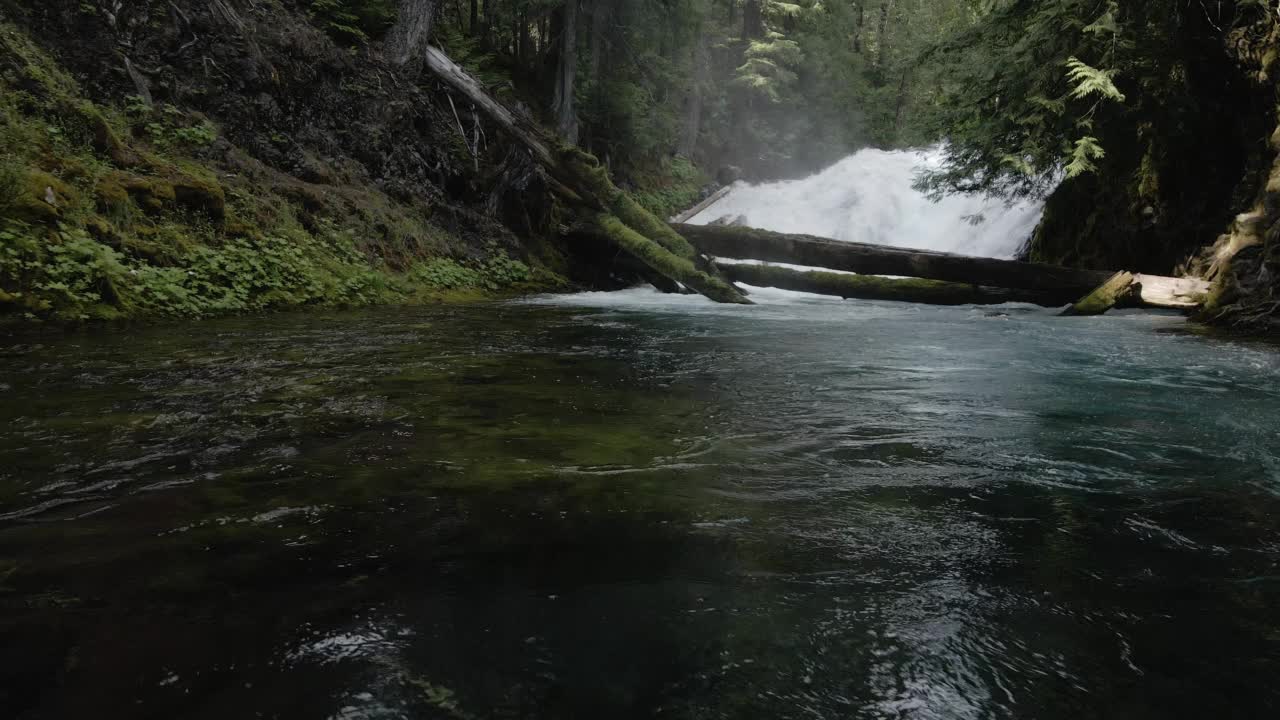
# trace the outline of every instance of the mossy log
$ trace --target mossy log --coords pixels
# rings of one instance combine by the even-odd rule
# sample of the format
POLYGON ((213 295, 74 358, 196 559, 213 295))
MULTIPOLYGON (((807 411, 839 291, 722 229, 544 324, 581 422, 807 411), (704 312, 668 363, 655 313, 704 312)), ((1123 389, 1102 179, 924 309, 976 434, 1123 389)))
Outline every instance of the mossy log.
POLYGON ((677 256, 640 234, 616 217, 606 213, 599 213, 595 219, 598 227, 610 240, 644 264, 666 277, 674 280, 717 302, 726 303, 740 303, 746 298, 727 281, 697 268, 691 260, 677 256))
POLYGON ((815 271, 801 271, 769 265, 737 264, 721 264, 720 269, 733 281, 755 286, 767 287, 841 297, 846 299, 884 300, 949 306, 972 305, 993 305, 1014 302, 1023 302, 1052 307, 1057 306, 1052 295, 1036 291, 986 287, 965 284, 914 278, 894 278, 815 271))
MULTIPOLYGON (((924 250, 845 242, 811 236, 782 234, 735 226, 698 226, 677 223, 674 228, 704 253, 717 257, 757 260, 847 271, 861 274, 913 277, 989 287, 1032 291, 1038 299, 1032 301, 1052 307, 1070 304, 1089 294, 1112 278, 1115 273, 1024 262, 967 256, 924 250)), ((1136 275, 1133 284, 1135 293, 1122 304, 1151 308, 1190 310, 1202 305, 1210 284, 1200 279, 1136 275)))
POLYGON ((861 274, 913 277, 985 286, 1032 290, 1052 295, 1057 305, 1065 305, 1076 300, 1108 279, 1112 273, 996 259, 965 256, 933 251, 848 242, 803 235, 782 234, 742 227, 677 225, 676 229, 702 252, 719 257, 749 259, 847 271, 861 274))
POLYGON ((465 96, 526 149, 557 183, 569 191, 574 199, 588 205, 595 213, 595 222, 607 237, 656 272, 699 292, 718 302, 751 304, 745 295, 719 275, 714 266, 674 229, 650 213, 612 183, 607 172, 595 157, 576 148, 566 146, 550 136, 529 119, 512 112, 488 94, 479 83, 438 48, 428 46, 423 54, 424 66, 449 87, 465 96))
POLYGON ((1114 307, 1127 302, 1136 295, 1137 289, 1135 278, 1132 273, 1122 271, 1115 274, 1104 283, 1067 309, 1063 311, 1062 316, 1079 316, 1083 317, 1102 315, 1114 307))

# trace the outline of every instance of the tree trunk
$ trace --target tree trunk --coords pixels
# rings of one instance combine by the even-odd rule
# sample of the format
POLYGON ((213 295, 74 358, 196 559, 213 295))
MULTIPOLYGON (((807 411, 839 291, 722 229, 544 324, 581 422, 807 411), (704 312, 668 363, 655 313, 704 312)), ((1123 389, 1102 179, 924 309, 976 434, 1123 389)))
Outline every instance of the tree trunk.
POLYGON ((894 130, 896 135, 900 135, 902 131, 904 122, 904 112, 907 104, 911 70, 909 67, 902 71, 901 77, 897 93, 894 130))
POLYGON ((533 42, 526 10, 521 10, 517 21, 519 42, 518 44, 519 50, 517 56, 520 66, 526 73, 531 64, 531 60, 534 53, 533 42))
POLYGON ((469 32, 474 38, 480 35, 480 17, 479 0, 470 0, 469 32))
POLYGON ((700 132, 703 106, 703 86, 708 80, 708 62, 705 36, 700 34, 693 51, 693 70, 687 102, 686 115, 679 151, 684 157, 692 159, 696 151, 700 132))
POLYGON ((735 282, 761 287, 771 287, 794 291, 834 296, 849 299, 884 300, 950 306, 969 305, 994 305, 1013 302, 1031 303, 1049 307, 1061 306, 1052 293, 1024 290, 984 287, 968 284, 919 279, 895 279, 864 275, 855 275, 816 271, 807 272, 767 265, 721 264, 720 268, 724 274, 735 282))
POLYGON ((876 62, 878 67, 884 67, 890 47, 888 35, 890 18, 894 8, 895 0, 884 0, 881 10, 877 40, 877 55, 876 62))
POLYGON ((439 0, 402 0, 396 22, 388 35, 388 46, 393 60, 398 64, 404 64, 418 57, 427 45, 440 4, 439 0))
POLYGON ((557 131, 567 143, 575 146, 578 142, 579 129, 575 101, 576 76, 578 65, 577 42, 579 11, 579 0, 566 0, 563 12, 563 23, 561 24, 560 51, 556 77, 553 105, 557 131))
POLYGON ((1131 297, 1135 290, 1135 278, 1130 272, 1120 272, 1115 274, 1104 283, 1062 313, 1065 316, 1094 316, 1101 315, 1131 297))
POLYGON ((853 38, 853 51, 858 54, 863 54, 863 33, 865 21, 865 4, 866 0, 859 0, 857 4, 855 28, 853 38))
POLYGON ((589 71, 590 75, 589 80, 594 85, 598 85, 601 77, 601 62, 607 40, 607 23, 612 10, 612 0, 593 0, 591 12, 590 48, 589 71))
MULTIPOLYGON (((699 250, 711 256, 801 265, 873 275, 912 277, 990 287, 1032 291, 1041 295, 1046 303, 1066 305, 1086 296, 1114 277, 1112 272, 1076 269, 1044 264, 966 256, 923 250, 846 242, 810 236, 778 234, 746 227, 676 225, 672 226, 699 250)), ((1135 304, 1146 307, 1188 309, 1198 307, 1209 290, 1209 282, 1197 279, 1137 275, 1135 279, 1137 291, 1135 304)))
POLYGON ((749 40, 758 39, 764 36, 764 28, 762 0, 745 0, 743 8, 743 38, 749 40))

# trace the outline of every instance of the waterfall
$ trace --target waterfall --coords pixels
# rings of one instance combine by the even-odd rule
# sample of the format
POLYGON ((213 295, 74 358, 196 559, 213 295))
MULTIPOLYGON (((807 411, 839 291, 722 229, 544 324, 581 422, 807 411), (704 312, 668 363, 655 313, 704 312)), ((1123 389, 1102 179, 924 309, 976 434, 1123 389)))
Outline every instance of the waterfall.
POLYGON ((844 241, 916 248, 998 258, 1013 258, 1025 244, 1042 216, 1042 201, 1022 201, 1011 204, 978 196, 949 196, 935 203, 911 186, 918 172, 941 163, 942 151, 935 149, 926 152, 863 150, 806 179, 757 185, 739 184, 724 198, 689 221, 695 224, 706 224, 724 216, 744 216, 747 226, 779 232, 815 235, 844 241))

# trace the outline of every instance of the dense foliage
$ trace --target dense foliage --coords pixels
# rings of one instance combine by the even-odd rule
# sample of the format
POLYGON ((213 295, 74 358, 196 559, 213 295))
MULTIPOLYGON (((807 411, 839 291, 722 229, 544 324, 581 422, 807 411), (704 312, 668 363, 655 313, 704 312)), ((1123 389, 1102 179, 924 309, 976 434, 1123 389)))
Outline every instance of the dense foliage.
POLYGON ((558 71, 567 30, 573 33, 574 87, 581 145, 607 161, 616 172, 648 188, 657 176, 671 175, 668 158, 679 153, 711 171, 726 165, 742 167, 752 177, 795 175, 818 168, 861 146, 891 147, 937 141, 921 126, 916 109, 933 101, 936 69, 918 63, 922 51, 978 17, 970 0, 576 0, 578 12, 566 16, 566 0, 472 0, 470 6, 443 4, 436 34, 452 55, 493 85, 506 87, 536 111, 550 113, 564 76, 558 71))
POLYGON ((1262 2, 1183 2, 1176 0, 1007 0, 996 3, 976 24, 928 51, 924 59, 938 69, 940 97, 924 123, 934 135, 950 140, 950 161, 945 171, 930 179, 933 189, 980 191, 1017 195, 1045 192, 1064 176, 1070 178, 1097 171, 1109 152, 1137 148, 1148 156, 1148 167, 1169 145, 1197 142, 1193 136, 1206 129, 1214 113, 1232 108, 1207 106, 1199 89, 1210 85, 1231 86, 1235 81, 1226 51, 1228 32, 1267 12, 1262 2))

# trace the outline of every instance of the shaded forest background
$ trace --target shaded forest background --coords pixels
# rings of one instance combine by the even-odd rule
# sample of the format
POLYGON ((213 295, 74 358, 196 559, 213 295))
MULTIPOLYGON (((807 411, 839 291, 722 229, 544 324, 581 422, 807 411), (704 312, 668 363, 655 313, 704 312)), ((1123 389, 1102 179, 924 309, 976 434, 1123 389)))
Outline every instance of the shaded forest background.
MULTIPOLYGON (((643 181, 656 172, 671 172, 670 159, 680 158, 712 171, 735 165, 751 180, 801 175, 831 163, 860 147, 892 148, 933 143, 939 138, 927 120, 927 108, 938 99, 936 66, 921 61, 923 51, 981 19, 984 3, 970 0, 799 0, 793 3, 768 0, 448 0, 440 0, 435 37, 451 56, 484 80, 541 113, 584 148, 606 161, 618 175, 643 181)), ((395 12, 391 0, 319 0, 312 4, 334 34, 355 44, 384 32, 395 12)))

